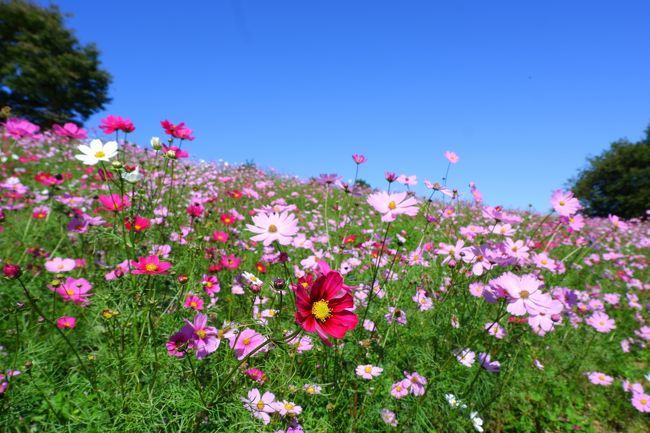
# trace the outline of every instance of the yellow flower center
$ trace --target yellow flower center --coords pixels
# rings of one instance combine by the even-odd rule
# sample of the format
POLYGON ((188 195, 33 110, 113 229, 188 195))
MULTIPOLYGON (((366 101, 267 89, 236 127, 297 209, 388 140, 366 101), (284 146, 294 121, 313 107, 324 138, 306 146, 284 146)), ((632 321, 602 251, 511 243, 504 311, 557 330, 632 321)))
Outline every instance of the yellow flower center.
POLYGON ((67 289, 66 291, 67 295, 71 296, 75 293, 74 290, 70 289, 67 289))
POLYGON ((645 399, 640 399, 640 403, 643 405, 647 404, 648 401, 645 399))
POLYGON ((259 400, 256 406, 257 406, 258 410, 260 410, 260 411, 264 409, 265 405, 264 401, 263 400, 259 400))
POLYGON ((244 345, 249 345, 251 341, 251 339, 249 338, 244 338, 242 342, 243 342, 244 345))
POLYGON ((315 388, 310 386, 311 387, 308 387, 306 391, 311 394, 315 393, 316 389, 315 391, 315 388))
POLYGON ((520 298, 523 299, 528 299, 530 294, 528 291, 524 290, 523 289, 520 293, 520 298))
POLYGON ((106 156, 105 152, 101 151, 98 151, 95 153, 95 157, 98 158, 102 158, 106 156))
POLYGON ((545 259, 542 259, 541 262, 544 266, 545 265, 549 262, 545 259))
POLYGON ((331 311, 328 304, 328 301, 324 300, 316 301, 312 306, 311 314, 317 319, 321 321, 325 321, 327 319, 331 316, 331 311))
POLYGON ((268 228, 268 231, 271 233, 276 233, 278 230, 277 226, 273 224, 270 224, 268 228))
POLYGON ((192 301, 190 304, 190 306, 194 308, 198 306, 198 305, 196 301, 192 301))
POLYGON ((196 334, 200 339, 204 339, 205 338, 207 334, 205 330, 201 329, 197 331, 196 330, 196 334))
POLYGON ((562 206, 564 206, 566 204, 565 201, 559 201, 559 205, 562 206))
POLYGON ((290 403, 286 403, 284 406, 287 411, 288 411, 292 410, 295 406, 294 405, 290 403))
POLYGON ((60 264, 56 267, 59 269, 63 269, 64 267, 64 265, 62 264, 60 264))
POLYGON ((397 209, 395 208, 397 207, 395 202, 393 201, 392 201, 388 204, 388 208, 391 210, 397 209))
POLYGON ((153 263, 150 263, 145 266, 145 269, 150 272, 154 272, 158 270, 159 266, 158 265, 153 263))
POLYGON ((372 368, 370 367, 365 367, 364 370, 366 373, 370 373, 372 372, 372 368))

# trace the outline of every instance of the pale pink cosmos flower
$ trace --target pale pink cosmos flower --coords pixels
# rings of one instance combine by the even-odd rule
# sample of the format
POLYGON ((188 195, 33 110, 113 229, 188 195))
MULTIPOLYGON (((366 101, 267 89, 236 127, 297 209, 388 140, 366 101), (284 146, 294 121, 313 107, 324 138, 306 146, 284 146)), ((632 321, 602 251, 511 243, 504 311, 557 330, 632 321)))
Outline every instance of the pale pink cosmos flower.
POLYGON ((387 424, 393 427, 397 427, 398 423, 395 413, 389 410, 390 409, 383 408, 380 412, 382 420, 387 424))
POLYGON ((638 411, 646 413, 650 412, 650 396, 644 392, 638 392, 633 394, 631 401, 632 404, 638 411))
POLYGON ((292 238, 299 232, 298 222, 295 216, 286 211, 279 214, 274 212, 269 214, 262 213, 252 217, 254 225, 247 224, 248 230, 256 235, 250 239, 257 242, 262 241, 265 246, 269 246, 273 242, 277 240, 280 245, 288 245, 292 242, 292 238))
POLYGON ((528 313, 536 316, 540 311, 544 311, 550 308, 552 300, 549 295, 542 293, 540 289, 544 283, 531 273, 520 277, 510 272, 508 272, 493 280, 494 285, 506 291, 509 298, 509 303, 506 310, 511 314, 518 316, 522 316, 528 313))
POLYGON ((417 179, 416 175, 407 175, 401 174, 401 175, 397 177, 396 181, 405 185, 409 186, 413 186, 417 185, 417 179))
POLYGON ((560 215, 565 217, 569 217, 573 215, 578 212, 581 208, 579 201, 574 197, 572 192, 568 191, 557 190, 553 192, 551 199, 551 204, 554 210, 560 215))
POLYGON ((74 269, 76 264, 74 259, 56 257, 50 260, 45 263, 45 267, 48 272, 58 273, 61 272, 68 272, 74 269))
POLYGON ((445 157, 450 163, 455 164, 459 161, 459 159, 458 155, 454 152, 450 151, 446 151, 444 154, 445 157))
POLYGON ((395 220, 398 215, 402 214, 410 216, 416 216, 418 212, 417 201, 414 197, 407 197, 407 192, 391 193, 382 191, 368 196, 367 201, 374 209, 383 215, 381 219, 384 222, 391 222, 395 220))
POLYGON ((390 393, 394 398, 399 399, 409 394, 410 382, 406 379, 401 380, 401 381, 394 383, 391 387, 390 393))
POLYGON ((459 362, 466 367, 470 367, 474 364, 476 355, 475 353, 468 348, 460 350, 454 350, 454 354, 459 362))
POLYGON ((411 373, 404 371, 405 378, 403 384, 407 385, 410 391, 413 395, 418 396, 424 395, 425 391, 425 386, 428 382, 425 377, 416 372, 411 373))
POLYGON ((355 371, 357 375, 365 379, 370 380, 375 377, 379 376, 383 372, 383 368, 373 366, 368 364, 369 365, 361 365, 357 366, 355 371))
POLYGON ((606 333, 611 331, 616 328, 615 321, 609 317, 605 312, 596 311, 589 317, 584 321, 589 325, 594 328, 597 332, 606 333))
POLYGON ((247 398, 242 397, 241 399, 246 409, 250 411, 254 417, 262 420, 265 425, 270 423, 271 420, 270 415, 276 411, 274 407, 275 399, 275 395, 268 391, 261 395, 258 389, 254 388, 248 392, 247 398))
POLYGON ((596 371, 592 372, 590 372, 587 376, 591 383, 598 385, 608 386, 612 384, 614 379, 612 377, 600 372, 594 372, 596 371))
POLYGON ((302 407, 295 404, 286 400, 282 400, 274 403, 272 403, 273 407, 277 413, 284 417, 288 416, 293 417, 299 415, 302 411, 302 407))

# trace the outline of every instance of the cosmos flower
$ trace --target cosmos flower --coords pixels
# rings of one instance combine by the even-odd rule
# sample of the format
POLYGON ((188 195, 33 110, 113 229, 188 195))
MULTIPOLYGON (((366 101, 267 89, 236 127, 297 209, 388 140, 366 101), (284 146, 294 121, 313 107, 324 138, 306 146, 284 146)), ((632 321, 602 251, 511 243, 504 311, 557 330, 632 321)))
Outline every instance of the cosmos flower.
POLYGON ((299 284, 293 287, 296 297, 296 321, 306 332, 316 332, 326 345, 331 346, 329 337, 340 339, 344 338, 345 334, 356 327, 358 320, 356 314, 349 310, 354 307, 353 298, 343 287, 343 278, 338 272, 332 271, 325 275, 320 276, 308 290, 303 286, 299 284))
POLYGON ((557 190, 553 192, 551 199, 551 204, 554 210, 560 215, 565 217, 569 217, 577 213, 581 208, 579 201, 574 197, 572 192, 568 191, 557 190))
POLYGON ((254 388, 248 392, 247 398, 242 397, 241 399, 246 409, 250 411, 254 417, 262 420, 264 424, 269 424, 271 420, 270 415, 276 411, 274 406, 275 400, 275 395, 268 391, 261 395, 258 389, 254 388))
POLYGON ((261 242, 267 246, 276 241, 281 245, 288 245, 292 242, 292 238, 298 233, 298 222, 294 215, 285 211, 281 213, 259 214, 252 217, 253 224, 247 224, 248 230, 256 235, 251 238, 252 241, 261 242))
POLYGON ((111 134, 116 131, 122 131, 126 133, 134 132, 135 128, 133 123, 130 119, 126 119, 119 116, 109 115, 100 121, 101 123, 99 127, 106 134, 111 134))
POLYGON ((71 329, 75 328, 76 324, 76 318, 68 316, 64 316, 57 319, 56 324, 59 329, 71 329))
POLYGON ((88 145, 82 144, 77 147, 81 154, 75 155, 75 158, 87 165, 96 165, 99 161, 108 162, 112 158, 116 156, 118 145, 116 141, 111 141, 104 143, 98 139, 93 139, 88 145))
POLYGON ((54 132, 58 135, 62 137, 66 137, 74 139, 85 139, 87 136, 87 132, 75 124, 70 122, 63 125, 54 124, 52 128, 54 132))
POLYGON ((64 301, 70 301, 82 306, 85 306, 89 304, 89 298, 91 294, 87 293, 92 289, 92 285, 84 278, 76 278, 68 277, 63 284, 55 288, 49 287, 62 297, 64 301))
POLYGON ((140 257, 137 262, 136 260, 133 264, 134 269, 130 272, 133 274, 138 274, 155 275, 166 274, 168 269, 171 268, 171 263, 167 262, 161 262, 158 256, 148 256, 146 257, 140 257))
POLYGON ((459 159, 458 155, 454 152, 450 151, 445 151, 444 155, 447 160, 452 164, 456 164, 459 160, 459 159))
POLYGON ((48 272, 58 273, 63 272, 68 272, 74 269, 76 265, 75 261, 73 259, 57 257, 49 260, 45 263, 45 267, 48 272))
POLYGON ((402 214, 410 216, 416 216, 418 212, 417 201, 414 197, 407 197, 407 192, 394 193, 390 193, 382 191, 368 196, 367 201, 375 210, 383 215, 381 220, 385 222, 391 222, 395 220, 398 215, 402 214))
POLYGON ((361 365, 357 366, 355 371, 357 375, 365 379, 369 380, 380 375, 383 370, 382 368, 373 366, 368 364, 369 365, 361 365))

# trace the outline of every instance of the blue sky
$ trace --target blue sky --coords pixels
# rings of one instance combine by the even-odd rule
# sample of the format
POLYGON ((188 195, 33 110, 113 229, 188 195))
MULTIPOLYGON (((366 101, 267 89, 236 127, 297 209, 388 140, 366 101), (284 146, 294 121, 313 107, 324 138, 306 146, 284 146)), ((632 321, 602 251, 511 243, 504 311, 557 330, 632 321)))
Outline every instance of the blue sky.
POLYGON ((145 145, 152 135, 162 135, 159 120, 184 121, 195 131, 196 140, 186 148, 197 158, 242 162, 246 160, 304 177, 332 171, 348 179, 355 176, 351 153, 364 153, 368 158, 359 175, 375 186, 383 186, 383 171, 417 175, 423 193, 423 179, 440 180, 447 165, 442 152, 454 149, 462 160, 450 171, 449 184, 465 191, 473 179, 489 204, 525 208, 529 204, 546 211, 551 191, 561 186, 585 164, 586 156, 597 154, 621 137, 637 140, 650 121, 650 92, 647 19, 650 13, 649 1, 381 1, 230 0, 181 2, 175 1, 109 1, 62 0, 53 2, 74 15, 66 21, 82 42, 95 42, 101 50, 103 65, 113 74, 112 101, 107 110, 90 119, 86 126, 96 126, 105 114, 118 114, 132 119, 136 125, 135 140, 145 145))

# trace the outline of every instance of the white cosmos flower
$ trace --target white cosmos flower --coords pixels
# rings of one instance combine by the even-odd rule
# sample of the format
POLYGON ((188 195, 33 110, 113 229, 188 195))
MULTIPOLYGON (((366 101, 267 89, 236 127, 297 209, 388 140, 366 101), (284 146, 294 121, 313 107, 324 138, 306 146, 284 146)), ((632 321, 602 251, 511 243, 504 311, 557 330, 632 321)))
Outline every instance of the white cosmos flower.
POLYGON ((118 145, 116 141, 109 141, 104 144, 98 139, 94 139, 87 145, 82 145, 78 146, 78 150, 82 152, 82 154, 75 155, 75 158, 87 165, 95 165, 100 161, 108 162, 109 160, 117 155, 117 149, 118 145))
POLYGON ((140 181, 143 177, 142 173, 139 172, 139 167, 136 166, 136 167, 133 171, 129 172, 124 171, 121 175, 122 179, 123 179, 127 182, 134 184, 140 181))

